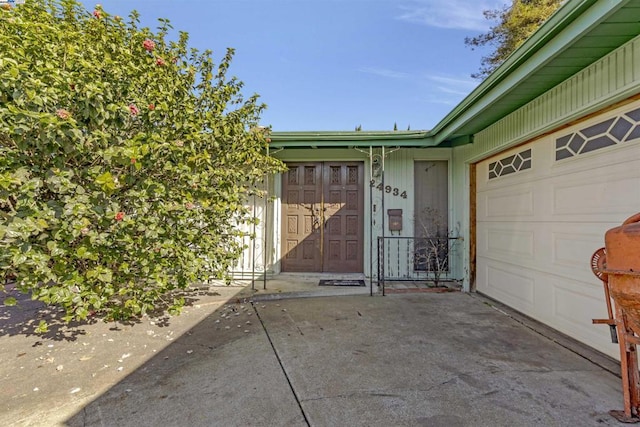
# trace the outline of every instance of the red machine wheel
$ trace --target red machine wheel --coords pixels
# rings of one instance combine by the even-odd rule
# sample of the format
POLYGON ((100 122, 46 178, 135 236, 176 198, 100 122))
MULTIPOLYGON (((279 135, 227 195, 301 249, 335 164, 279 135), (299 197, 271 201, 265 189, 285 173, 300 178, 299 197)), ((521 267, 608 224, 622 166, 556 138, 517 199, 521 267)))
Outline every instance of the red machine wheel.
POLYGON ((591 267, 592 271, 596 277, 602 281, 607 283, 608 278, 607 274, 603 272, 606 268, 606 251, 604 247, 595 251, 591 258, 591 267))

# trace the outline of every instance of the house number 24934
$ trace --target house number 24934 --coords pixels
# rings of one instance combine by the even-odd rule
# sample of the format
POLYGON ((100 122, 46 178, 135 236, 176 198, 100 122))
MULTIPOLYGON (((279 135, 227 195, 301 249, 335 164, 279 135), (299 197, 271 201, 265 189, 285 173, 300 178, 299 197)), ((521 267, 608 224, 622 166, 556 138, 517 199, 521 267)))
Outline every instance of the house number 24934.
POLYGON ((407 192, 405 191, 400 192, 400 191, 401 190, 396 187, 392 187, 389 185, 383 186, 382 182, 377 185, 375 180, 371 180, 370 183, 370 187, 375 188, 386 193, 391 194, 394 196, 398 196, 404 199, 408 198, 407 197, 407 192))

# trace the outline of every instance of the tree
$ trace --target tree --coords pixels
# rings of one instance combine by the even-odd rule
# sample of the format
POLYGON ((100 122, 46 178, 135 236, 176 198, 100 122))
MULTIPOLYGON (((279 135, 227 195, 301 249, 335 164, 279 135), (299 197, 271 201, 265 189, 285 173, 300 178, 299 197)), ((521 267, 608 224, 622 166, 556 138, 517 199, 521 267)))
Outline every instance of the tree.
POLYGON ((496 50, 481 59, 481 67, 477 73, 472 74, 473 78, 483 79, 493 72, 498 66, 530 36, 560 7, 564 0, 512 0, 511 6, 505 6, 501 9, 483 11, 485 18, 496 23, 495 26, 490 27, 489 31, 478 36, 465 38, 465 44, 473 49, 483 46, 492 46, 496 50))
MULTIPOLYGON (((230 48, 216 67, 211 52, 188 49, 188 34, 181 32, 177 41, 168 41, 169 21, 160 18, 157 32, 138 27, 139 16, 134 10, 127 21, 104 11, 100 6, 90 13, 75 0, 31 0, 22 5, 0 10, 0 221, 0 280, 43 302, 62 306, 66 312, 65 320, 81 320, 94 313, 113 320, 139 316, 165 301, 172 312, 179 311, 183 300, 170 294, 199 281, 223 277, 242 249, 237 225, 252 221, 244 203, 265 175, 281 170, 282 163, 265 155, 269 132, 257 126, 263 106, 255 95, 245 99, 241 93, 243 83, 227 75, 234 52, 230 48)), ((16 303, 11 297, 5 303, 16 303)))

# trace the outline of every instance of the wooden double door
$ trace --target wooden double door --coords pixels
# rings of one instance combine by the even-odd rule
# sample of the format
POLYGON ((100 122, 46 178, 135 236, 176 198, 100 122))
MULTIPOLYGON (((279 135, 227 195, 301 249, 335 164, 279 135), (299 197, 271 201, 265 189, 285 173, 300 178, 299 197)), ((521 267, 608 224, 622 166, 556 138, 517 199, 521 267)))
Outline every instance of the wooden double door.
POLYGON ((289 163, 287 172, 283 175, 282 190, 282 272, 325 272, 358 273, 363 271, 364 189, 364 167, 362 162, 317 162, 315 163, 289 163))

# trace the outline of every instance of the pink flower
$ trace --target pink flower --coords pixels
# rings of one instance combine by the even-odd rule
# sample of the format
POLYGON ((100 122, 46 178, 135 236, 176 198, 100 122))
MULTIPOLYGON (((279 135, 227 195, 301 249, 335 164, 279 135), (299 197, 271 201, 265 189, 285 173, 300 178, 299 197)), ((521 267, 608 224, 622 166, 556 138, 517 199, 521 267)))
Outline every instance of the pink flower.
POLYGON ((195 205, 193 203, 189 202, 188 201, 185 205, 186 209, 191 210, 195 208, 195 205))
POLYGON ((155 105, 152 103, 148 105, 148 109, 151 111, 155 110, 155 105))
POLYGON ((137 160, 137 159, 132 157, 130 160, 131 164, 135 164, 137 160))
POLYGON ((101 17, 101 12, 99 10, 95 10, 93 11, 93 15, 96 19, 100 19, 101 17))
POLYGON ((64 120, 66 120, 70 118, 71 117, 71 113, 65 109, 59 109, 56 111, 56 115, 60 118, 64 120))
POLYGON ((145 39, 143 43, 143 48, 149 52, 153 51, 155 47, 155 43, 151 40, 149 39, 145 39))
POLYGON ((124 212, 120 211, 116 213, 115 218, 116 221, 122 221, 125 215, 124 212))
POLYGON ((133 116, 137 116, 139 114, 139 110, 134 104, 130 104, 129 107, 130 114, 133 116))
POLYGON ((166 64, 163 58, 158 57, 156 60, 156 65, 158 66, 162 66, 166 65, 166 64))

